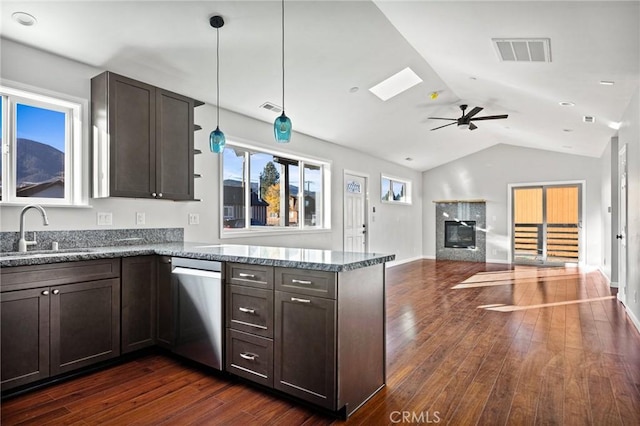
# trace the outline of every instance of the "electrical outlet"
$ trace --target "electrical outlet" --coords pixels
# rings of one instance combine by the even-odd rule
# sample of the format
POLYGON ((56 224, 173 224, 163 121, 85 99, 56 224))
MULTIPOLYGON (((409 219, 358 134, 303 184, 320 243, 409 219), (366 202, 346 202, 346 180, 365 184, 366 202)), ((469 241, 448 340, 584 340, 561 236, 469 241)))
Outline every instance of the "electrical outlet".
POLYGON ((113 220, 112 213, 110 212, 98 212, 97 215, 97 225, 102 226, 109 226, 113 224, 113 220))
POLYGON ((146 214, 143 212, 136 212, 136 225, 144 225, 146 221, 146 214))
POLYGON ((199 225, 199 214, 197 213, 189 213, 188 219, 189 223, 189 225, 199 225))

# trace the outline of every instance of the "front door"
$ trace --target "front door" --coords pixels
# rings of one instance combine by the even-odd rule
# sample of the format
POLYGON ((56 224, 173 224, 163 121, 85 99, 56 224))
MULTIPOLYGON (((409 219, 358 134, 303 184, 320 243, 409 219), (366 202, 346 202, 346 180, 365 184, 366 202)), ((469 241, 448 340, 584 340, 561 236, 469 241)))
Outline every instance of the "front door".
POLYGON ((344 219, 343 223, 344 245, 344 251, 353 252, 363 252, 367 251, 366 207, 366 177, 345 173, 343 190, 344 194, 344 219))
POLYGON ((581 249, 580 245, 582 225, 581 212, 581 184, 568 184, 566 185, 548 185, 521 187, 513 188, 512 248, 514 255, 514 263, 527 264, 543 264, 547 265, 578 264, 580 260, 581 249))

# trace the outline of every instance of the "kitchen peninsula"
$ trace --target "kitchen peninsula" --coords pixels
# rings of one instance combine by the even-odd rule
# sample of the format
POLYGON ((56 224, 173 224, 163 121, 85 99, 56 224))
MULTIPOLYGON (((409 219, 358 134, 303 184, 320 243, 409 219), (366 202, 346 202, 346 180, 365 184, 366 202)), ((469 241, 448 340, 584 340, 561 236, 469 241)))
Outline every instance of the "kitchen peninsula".
MULTIPOLYGON (((394 259, 394 255, 291 248, 180 242, 119 246, 93 247, 24 253, 0 253, 2 272, 2 324, 3 390, 24 389, 70 372, 149 346, 161 346, 179 355, 178 344, 189 333, 174 328, 182 306, 175 279, 178 268, 185 274, 185 265, 216 264, 221 285, 213 294, 220 300, 222 308, 218 315, 222 345, 220 367, 224 374, 231 374, 345 417, 350 415, 385 385, 385 263, 394 259), (10 328, 16 321, 37 331, 30 338, 10 328), (91 324, 91 342, 78 342, 84 323, 91 324), (32 365, 25 365, 23 352, 33 354, 32 365), (67 346, 77 347, 80 353, 71 354, 67 346), (80 315, 71 326, 69 320, 74 314, 80 315), (83 309, 74 309, 74 302, 84 305, 83 309), (69 329, 59 320, 64 315, 69 329), (29 308, 37 310, 32 314, 25 312, 29 308), (102 336, 102 342, 96 342, 95 336, 102 336), (47 320, 41 323, 44 312, 47 320), (85 300, 83 294, 92 296, 85 300)), ((200 304, 199 295, 189 303, 200 304)))

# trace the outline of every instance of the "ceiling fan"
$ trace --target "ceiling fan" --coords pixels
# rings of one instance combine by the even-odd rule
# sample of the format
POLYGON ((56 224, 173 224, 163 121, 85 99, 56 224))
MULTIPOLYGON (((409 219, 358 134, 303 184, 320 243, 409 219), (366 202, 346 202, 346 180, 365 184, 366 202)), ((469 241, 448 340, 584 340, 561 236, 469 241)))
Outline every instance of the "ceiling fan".
POLYGON ((478 127, 471 121, 489 120, 498 119, 505 119, 509 116, 507 114, 477 117, 474 116, 484 109, 481 107, 475 107, 468 112, 470 113, 464 114, 468 106, 464 104, 459 106, 462 111, 461 117, 456 119, 454 118, 428 117, 429 119, 433 119, 455 121, 452 123, 447 124, 434 128, 432 128, 431 131, 435 130, 455 124, 457 124, 459 129, 465 129, 474 130, 478 127))

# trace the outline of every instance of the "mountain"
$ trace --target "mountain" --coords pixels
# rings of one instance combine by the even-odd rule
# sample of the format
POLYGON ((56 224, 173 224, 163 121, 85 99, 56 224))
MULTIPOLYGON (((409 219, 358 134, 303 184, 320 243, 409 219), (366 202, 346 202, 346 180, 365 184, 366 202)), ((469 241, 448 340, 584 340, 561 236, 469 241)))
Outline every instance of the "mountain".
POLYGON ((46 182, 58 178, 64 178, 64 160, 65 154, 52 146, 28 139, 17 138, 17 183, 18 187, 31 183, 35 183, 46 182))

